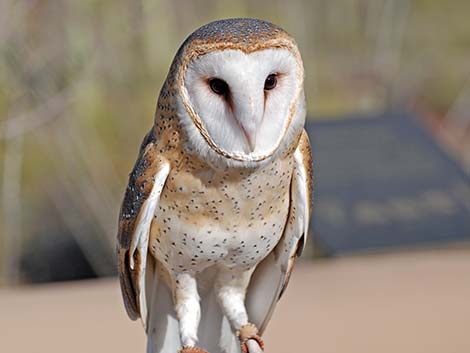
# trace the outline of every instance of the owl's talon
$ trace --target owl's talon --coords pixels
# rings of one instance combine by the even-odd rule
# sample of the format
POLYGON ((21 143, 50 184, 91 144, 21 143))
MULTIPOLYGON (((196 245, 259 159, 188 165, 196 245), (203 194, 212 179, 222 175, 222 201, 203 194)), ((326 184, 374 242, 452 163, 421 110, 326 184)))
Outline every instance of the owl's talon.
POLYGON ((258 331, 257 327, 253 324, 252 323, 248 323, 240 328, 241 329, 237 331, 237 335, 240 341, 242 353, 250 353, 247 343, 249 340, 253 340, 257 342, 262 351, 264 351, 264 342, 260 336, 258 335, 258 331))
POLYGON ((178 353, 208 353, 207 351, 201 348, 193 346, 183 346, 179 351, 178 353))

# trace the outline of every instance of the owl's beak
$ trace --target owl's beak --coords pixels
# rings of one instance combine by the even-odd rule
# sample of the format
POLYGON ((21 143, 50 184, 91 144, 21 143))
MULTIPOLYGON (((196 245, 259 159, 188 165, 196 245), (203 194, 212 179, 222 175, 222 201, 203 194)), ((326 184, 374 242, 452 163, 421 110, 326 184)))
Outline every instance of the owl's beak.
POLYGON ((249 91, 240 95, 235 99, 236 117, 246 140, 248 153, 255 152, 256 147, 258 131, 263 117, 264 97, 257 97, 256 95, 250 94, 249 91))
POLYGON ((252 152, 256 149, 256 145, 257 129, 250 129, 242 128, 246 139, 249 146, 250 152, 252 152))

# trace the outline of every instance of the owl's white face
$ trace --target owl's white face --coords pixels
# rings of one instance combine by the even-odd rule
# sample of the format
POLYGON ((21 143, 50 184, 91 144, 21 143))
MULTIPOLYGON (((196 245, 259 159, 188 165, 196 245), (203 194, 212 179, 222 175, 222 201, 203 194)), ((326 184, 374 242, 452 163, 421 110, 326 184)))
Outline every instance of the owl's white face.
POLYGON ((230 155, 237 156, 240 160, 253 161, 264 155, 272 154, 280 145, 291 123, 293 105, 302 93, 301 114, 294 114, 298 121, 296 125, 303 125, 303 105, 302 72, 294 55, 288 49, 266 49, 247 54, 238 50, 227 50, 210 52, 190 62, 184 74, 183 90, 190 107, 197 116, 210 138, 218 148, 230 155))

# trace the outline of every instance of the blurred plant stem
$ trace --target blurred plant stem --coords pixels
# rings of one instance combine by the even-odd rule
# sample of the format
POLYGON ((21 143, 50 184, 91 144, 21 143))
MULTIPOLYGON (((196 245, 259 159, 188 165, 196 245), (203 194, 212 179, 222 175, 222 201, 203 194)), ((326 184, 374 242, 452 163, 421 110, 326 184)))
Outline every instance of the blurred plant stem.
POLYGON ((4 252, 3 258, 4 262, 4 281, 11 285, 16 285, 19 281, 20 269, 19 262, 21 253, 22 241, 22 222, 21 218, 22 214, 22 173, 23 151, 23 136, 21 135, 14 139, 10 139, 5 142, 4 158, 3 163, 2 196, 2 211, 4 230, 4 244, 3 248, 4 252))

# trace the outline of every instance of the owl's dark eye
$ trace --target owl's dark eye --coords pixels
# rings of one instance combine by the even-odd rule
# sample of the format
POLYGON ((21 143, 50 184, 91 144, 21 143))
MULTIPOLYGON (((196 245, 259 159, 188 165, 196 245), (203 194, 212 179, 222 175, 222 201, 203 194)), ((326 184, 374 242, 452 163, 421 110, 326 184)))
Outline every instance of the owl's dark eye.
POLYGON ((220 95, 225 95, 228 93, 229 87, 228 89, 228 84, 224 81, 220 79, 216 78, 214 78, 209 80, 209 84, 211 89, 215 94, 220 95))
POLYGON ((272 74, 268 75, 265 81, 264 86, 264 90, 271 90, 276 87, 277 83, 277 75, 275 74, 272 74))

